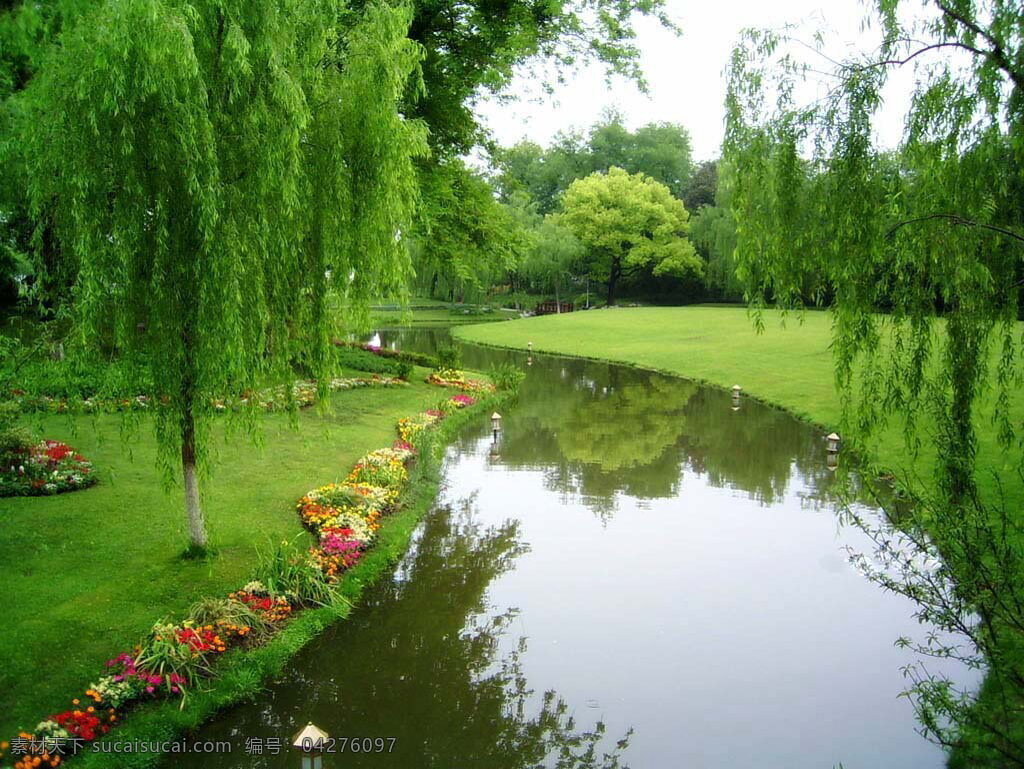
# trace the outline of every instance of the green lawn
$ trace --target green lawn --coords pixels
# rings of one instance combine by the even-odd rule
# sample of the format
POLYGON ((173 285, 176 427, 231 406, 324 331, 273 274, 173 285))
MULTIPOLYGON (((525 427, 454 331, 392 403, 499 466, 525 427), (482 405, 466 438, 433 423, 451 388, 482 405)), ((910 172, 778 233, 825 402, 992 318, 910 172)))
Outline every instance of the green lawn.
POLYGON ((281 538, 305 536, 292 505, 309 488, 343 478, 361 454, 394 441, 396 420, 437 404, 445 393, 421 382, 427 371, 419 369, 408 388, 370 388, 339 392, 332 396, 333 415, 301 412, 298 430, 290 428, 287 415, 264 416, 264 447, 258 450, 245 435, 225 436, 222 424, 215 429, 218 460, 205 490, 205 508, 214 556, 202 562, 179 559, 187 540, 180 488, 164 494, 155 464, 155 444, 149 424, 142 424, 135 440, 122 442, 119 416, 84 417, 73 426, 65 417, 44 417, 42 436, 69 442, 96 464, 101 482, 88 490, 42 498, 0 498, 0 592, 5 598, 4 628, 0 641, 0 736, 4 740, 50 713, 68 707, 69 700, 98 678, 104 661, 137 641, 161 616, 180 615, 197 597, 222 595, 243 585, 252 569, 256 547, 281 538))
MULTIPOLYGON (((841 415, 840 399, 834 385, 829 314, 822 312, 806 312, 802 323, 791 314, 783 327, 779 313, 766 312, 764 334, 757 334, 745 308, 721 306, 698 306, 671 308, 621 308, 528 318, 507 323, 456 328, 455 335, 463 340, 524 349, 531 340, 535 350, 601 358, 663 370, 728 388, 738 383, 746 393, 775 404, 828 429, 838 429, 841 415)), ((1016 459, 997 445, 990 423, 992 401, 983 401, 978 415, 980 483, 984 489, 994 486, 993 472, 1007 484, 1011 504, 1024 501, 1024 491, 1016 481, 1016 459)), ((925 446, 916 460, 910 457, 896 419, 888 427, 863 442, 866 453, 881 466, 899 472, 910 471, 923 478, 930 477, 934 454, 925 446)), ((1024 392, 1018 392, 1013 405, 1015 423, 1024 422, 1024 392)))

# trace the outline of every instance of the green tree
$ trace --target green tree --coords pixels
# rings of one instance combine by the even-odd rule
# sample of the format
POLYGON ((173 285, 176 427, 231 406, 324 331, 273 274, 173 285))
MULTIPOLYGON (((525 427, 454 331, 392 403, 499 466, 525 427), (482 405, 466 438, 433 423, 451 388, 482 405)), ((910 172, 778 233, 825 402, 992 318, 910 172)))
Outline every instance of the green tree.
POLYGON ((617 112, 608 112, 603 119, 591 129, 588 145, 589 155, 587 159, 590 171, 607 171, 613 167, 619 167, 631 173, 643 173, 668 187, 673 196, 682 199, 693 171, 689 134, 683 126, 666 122, 645 124, 632 133, 624 126, 624 116, 617 112))
POLYGON ((420 284, 432 295, 445 296, 451 300, 463 300, 467 291, 484 292, 492 283, 503 278, 517 266, 528 245, 528 235, 509 210, 495 199, 491 186, 484 178, 468 169, 461 160, 455 159, 425 166, 421 173, 422 205, 413 245, 414 262, 420 284))
POLYGON ((851 429, 863 435, 894 413, 902 419, 913 450, 921 433, 914 426, 923 413, 931 424, 926 433, 939 459, 934 485, 918 493, 914 509, 900 521, 908 537, 882 543, 889 553, 944 556, 939 569, 919 569, 908 555, 895 576, 868 569, 882 585, 917 600, 921 619, 968 640, 952 646, 937 633, 918 647, 922 654, 956 658, 989 671, 981 698, 958 694, 949 679, 920 669, 909 677, 925 733, 943 744, 973 751, 972 742, 982 742, 993 765, 1024 764, 1024 728, 1020 716, 1024 693, 1024 635, 1020 609, 1024 578, 1024 545, 1020 532, 1020 483, 1011 476, 981 485, 975 461, 975 429, 994 429, 1018 474, 1024 455, 1010 397, 1020 382, 1019 319, 1024 251, 1024 8, 1006 0, 931 0, 925 13, 914 13, 900 0, 878 0, 875 6, 881 43, 878 50, 802 61, 798 52, 809 50, 773 33, 754 33, 735 51, 730 68, 724 157, 735 173, 732 194, 739 272, 751 302, 800 307, 809 300, 832 306, 837 381, 844 395, 851 429), (893 71, 918 65, 916 83, 898 151, 881 153, 874 143, 883 90, 893 71), (824 60, 833 70, 826 97, 811 105, 796 103, 797 83, 824 60), (978 414, 979 397, 986 391, 996 392, 994 413, 978 414))
POLYGON ((687 236, 689 228, 689 216, 682 202, 673 197, 667 187, 642 174, 630 174, 620 168, 612 168, 606 173, 596 173, 572 183, 564 195, 562 211, 555 220, 572 231, 587 250, 588 269, 591 277, 607 285, 607 304, 613 305, 620 280, 648 268, 656 275, 700 275, 702 264, 687 236))
POLYGON ((606 172, 614 166, 632 173, 643 173, 668 187, 675 197, 681 198, 688 187, 692 173, 690 138, 686 130, 680 125, 669 123, 649 123, 632 132, 625 127, 623 114, 611 110, 591 127, 588 136, 574 130, 559 133, 547 149, 526 140, 507 148, 495 148, 492 159, 499 170, 495 180, 506 203, 515 192, 527 191, 535 202, 541 215, 556 211, 561 196, 573 181, 595 172, 606 172))
POLYGON ((558 223, 555 217, 549 216, 538 221, 532 230, 531 244, 520 265, 519 271, 530 284, 532 289, 541 293, 552 292, 560 306, 563 288, 567 282, 571 280, 578 267, 584 252, 583 245, 568 228, 558 223))
POLYGON ((485 137, 474 114, 474 103, 482 93, 501 93, 517 71, 527 66, 545 81, 554 73, 544 65, 549 64, 558 72, 585 64, 603 64, 608 71, 631 78, 645 88, 635 36, 634 17, 644 16, 675 32, 676 28, 667 16, 664 0, 613 0, 537 2, 533 0, 416 0, 410 36, 427 50, 422 71, 427 94, 409 105, 411 115, 422 118, 430 125, 432 146, 437 153, 464 154, 485 137))
POLYGON ((583 137, 576 132, 559 133, 550 147, 546 149, 535 143, 525 140, 507 148, 496 147, 491 156, 498 169, 495 180, 502 202, 511 203, 517 194, 526 193, 533 202, 539 214, 544 215, 551 213, 557 209, 562 194, 573 180, 587 175, 591 170, 583 137))
POLYGON ((705 161, 698 165, 688 180, 684 194, 680 196, 689 211, 696 213, 703 206, 711 206, 715 205, 718 186, 718 161, 705 161))
POLYGON ((260 3, 154 0, 111 0, 63 37, 62 46, 23 93, 23 136, 36 220, 53 222, 65 262, 73 267, 74 342, 88 352, 109 335, 125 357, 145 363, 150 375, 137 383, 157 404, 155 422, 164 466, 182 471, 191 542, 199 549, 207 544, 196 471, 205 464, 211 399, 261 386, 269 379, 291 379, 291 364, 298 359, 318 377, 328 374, 326 294, 332 289, 357 306, 382 293, 403 293, 410 266, 400 234, 408 225, 417 193, 412 156, 425 152, 425 129, 403 119, 396 107, 420 58, 419 48, 406 37, 410 10, 375 4, 350 25, 339 6, 318 0, 260 3))

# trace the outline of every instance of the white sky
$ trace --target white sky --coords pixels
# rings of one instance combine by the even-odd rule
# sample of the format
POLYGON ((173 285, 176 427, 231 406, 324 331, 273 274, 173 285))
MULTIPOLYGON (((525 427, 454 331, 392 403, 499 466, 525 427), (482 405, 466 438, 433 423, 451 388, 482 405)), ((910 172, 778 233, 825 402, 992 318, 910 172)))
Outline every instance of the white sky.
MULTIPOLYGON (((595 66, 569 77, 566 84, 557 88, 553 97, 545 97, 537 82, 519 76, 509 90, 521 98, 510 104, 491 99, 478 105, 478 113, 501 144, 508 145, 526 137, 545 146, 558 131, 573 127, 586 128, 597 120, 605 108, 615 106, 625 113, 628 126, 633 129, 650 121, 680 122, 690 131, 695 161, 717 158, 723 134, 725 83, 724 69, 743 28, 780 28, 787 24, 798 24, 809 31, 799 37, 810 42, 812 30, 823 28, 831 33, 833 42, 826 48, 832 56, 842 56, 844 43, 866 51, 874 47, 877 30, 861 31, 867 9, 857 0, 669 0, 669 13, 683 31, 678 38, 649 19, 637 20, 637 41, 649 86, 649 97, 642 94, 632 83, 616 80, 609 89, 605 82, 602 68, 595 66)), ((896 145, 901 131, 903 109, 890 106, 880 113, 878 139, 887 146, 896 145)), ((913 73, 908 68, 887 87, 888 101, 904 102, 913 84, 913 73)))

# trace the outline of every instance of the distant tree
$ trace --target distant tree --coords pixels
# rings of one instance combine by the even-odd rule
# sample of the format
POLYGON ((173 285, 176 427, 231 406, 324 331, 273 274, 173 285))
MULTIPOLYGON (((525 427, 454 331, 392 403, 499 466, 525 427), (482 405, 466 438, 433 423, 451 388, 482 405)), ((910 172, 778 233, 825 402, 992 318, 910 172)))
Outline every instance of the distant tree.
POLYGON ((691 146, 689 134, 683 126, 671 123, 651 123, 641 126, 634 132, 629 131, 623 126, 624 116, 619 113, 611 112, 592 130, 589 143, 591 171, 607 171, 612 167, 619 167, 631 173, 643 173, 668 187, 673 196, 682 199, 693 170, 691 156, 691 146))
POLYGON ((466 167, 462 160, 452 159, 440 164, 429 164, 421 172, 422 203, 413 240, 414 263, 420 284, 431 294, 462 301, 467 291, 484 292, 492 283, 500 280, 516 267, 528 246, 528 233, 508 208, 498 202, 488 181, 466 167))
POLYGON ((291 377, 291 364, 298 358, 319 378, 329 374, 327 292, 334 289, 350 304, 365 305, 371 296, 405 291, 410 264, 399 234, 408 226, 417 193, 412 156, 426 151, 424 127, 403 119, 397 106, 421 53, 407 37, 409 8, 374 4, 351 26, 315 0, 250 4, 235 8, 207 2, 179 3, 160 0, 112 0, 64 36, 61 49, 20 96, 25 117, 21 127, 36 221, 52 221, 65 263, 73 270, 74 343, 89 352, 109 333, 125 357, 148 367, 148 375, 135 384, 153 401, 162 465, 182 471, 191 543, 199 549, 208 544, 196 473, 206 459, 212 400, 291 377))
POLYGON ((555 220, 573 232, 587 250, 589 276, 607 285, 607 304, 614 304, 619 281, 648 268, 656 275, 700 275, 703 265, 688 238, 689 216, 682 202, 672 196, 667 187, 642 174, 630 174, 620 168, 612 168, 606 173, 596 173, 572 183, 563 198, 562 211, 555 220))
POLYGON ((704 205, 691 218, 691 239, 705 263, 704 280, 707 291, 716 298, 739 300, 743 295, 742 285, 736 275, 735 246, 735 224, 730 210, 725 206, 704 205))
POLYGON ((555 138, 550 148, 546 149, 535 143, 524 140, 508 148, 496 148, 491 155, 497 170, 495 181, 501 200, 509 204, 518 193, 526 193, 534 203, 538 214, 545 215, 557 210, 561 196, 573 180, 587 175, 593 171, 584 139, 581 134, 572 131, 559 133, 555 138))
POLYGON ((711 206, 715 204, 718 184, 718 161, 705 161, 698 165, 688 180, 684 193, 680 196, 689 211, 695 214, 702 206, 711 206))
POLYGON ((557 303, 561 302, 563 288, 579 270, 584 251, 583 245, 568 228, 558 222, 556 217, 548 216, 539 221, 533 230, 530 246, 520 266, 520 272, 530 283, 532 288, 541 292, 553 292, 557 303))
POLYGON ((527 191, 534 200, 541 215, 557 210, 559 198, 573 181, 595 172, 605 172, 614 166, 632 173, 643 173, 667 186, 674 196, 681 198, 693 173, 689 133, 680 125, 668 123, 649 123, 632 132, 625 127, 623 114, 609 110, 590 130, 587 136, 575 131, 560 132, 547 150, 527 140, 507 148, 497 148, 493 153, 493 160, 498 169, 496 182, 504 200, 517 191, 527 191))

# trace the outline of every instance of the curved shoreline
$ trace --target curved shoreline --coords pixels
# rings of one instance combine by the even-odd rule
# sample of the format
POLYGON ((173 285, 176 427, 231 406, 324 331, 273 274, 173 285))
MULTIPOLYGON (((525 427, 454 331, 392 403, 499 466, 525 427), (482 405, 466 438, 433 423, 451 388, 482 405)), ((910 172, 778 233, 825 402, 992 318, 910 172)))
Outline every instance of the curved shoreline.
MULTIPOLYGON (((486 348, 540 354, 547 356, 617 365, 670 377, 727 392, 731 386, 710 379, 684 374, 673 370, 621 359, 564 352, 540 348, 531 349, 464 338, 460 331, 471 326, 466 324, 451 329, 452 337, 461 343, 477 345, 486 348)), ((826 432, 839 429, 838 425, 829 425, 797 410, 753 392, 743 389, 743 398, 756 402, 763 406, 783 413, 821 432, 823 439, 826 432)), ((895 477, 893 470, 872 459, 868 450, 854 438, 844 438, 844 453, 855 458, 857 466, 876 477, 895 477)))

